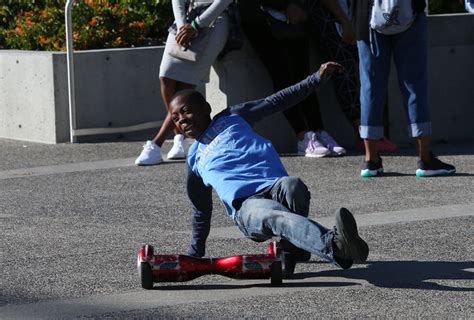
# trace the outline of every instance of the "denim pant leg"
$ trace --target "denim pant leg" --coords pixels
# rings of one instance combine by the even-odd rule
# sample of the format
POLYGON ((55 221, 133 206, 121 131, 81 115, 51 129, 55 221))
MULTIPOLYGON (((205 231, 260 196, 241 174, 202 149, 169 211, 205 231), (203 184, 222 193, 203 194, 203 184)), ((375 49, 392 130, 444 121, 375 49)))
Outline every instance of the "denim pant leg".
MULTIPOLYGON (((279 179, 272 185, 270 189, 266 191, 266 198, 274 200, 280 203, 292 212, 302 216, 307 217, 309 213, 309 208, 311 196, 307 187, 300 178, 287 176, 279 179)), ((285 258, 296 261, 308 261, 311 257, 310 253, 295 246, 286 239, 282 239, 281 242, 282 253, 285 254, 285 258)))
POLYGON ((234 219, 236 224, 245 236, 257 240, 265 240, 269 239, 273 236, 279 236, 289 241, 296 246, 300 248, 315 254, 331 262, 334 262, 332 244, 334 235, 333 231, 305 217, 291 212, 284 206, 275 200, 258 198, 249 198, 243 202, 242 207, 237 212, 234 219))
POLYGON ((364 139, 378 139, 382 138, 384 133, 383 122, 383 110, 387 93, 388 81, 390 70, 392 47, 390 37, 371 30, 371 40, 357 40, 360 64, 359 62, 360 78, 361 119, 360 132, 360 137, 364 139))
POLYGON ((404 32, 393 36, 394 50, 393 48, 395 66, 396 65, 400 88, 404 98, 404 104, 409 123, 408 130, 411 137, 415 137, 427 135, 431 135, 431 119, 427 99, 427 23, 425 14, 421 13, 417 17, 412 26, 404 32))

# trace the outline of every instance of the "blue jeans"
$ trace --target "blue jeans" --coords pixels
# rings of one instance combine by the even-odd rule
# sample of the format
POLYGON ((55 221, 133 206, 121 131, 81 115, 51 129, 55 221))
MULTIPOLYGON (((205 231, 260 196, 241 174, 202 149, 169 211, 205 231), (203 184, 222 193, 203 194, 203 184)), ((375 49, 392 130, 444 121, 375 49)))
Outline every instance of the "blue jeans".
POLYGON ((334 236, 334 232, 307 218, 309 209, 310 194, 306 186, 298 177, 282 177, 271 186, 244 201, 235 215, 234 221, 247 238, 257 241, 264 241, 276 236, 282 237, 282 251, 286 259, 292 259, 296 261, 308 260, 310 256, 308 252, 313 253, 329 261, 334 263, 332 241, 334 236))
POLYGON ((383 137, 383 109, 387 91, 392 53, 394 58, 400 88, 403 95, 405 109, 409 123, 408 129, 412 138, 431 134, 431 118, 427 102, 427 25, 425 13, 420 13, 410 28, 404 32, 392 35, 384 35, 370 29, 370 40, 358 40, 360 79, 361 115, 360 136, 364 139, 378 139, 383 137))

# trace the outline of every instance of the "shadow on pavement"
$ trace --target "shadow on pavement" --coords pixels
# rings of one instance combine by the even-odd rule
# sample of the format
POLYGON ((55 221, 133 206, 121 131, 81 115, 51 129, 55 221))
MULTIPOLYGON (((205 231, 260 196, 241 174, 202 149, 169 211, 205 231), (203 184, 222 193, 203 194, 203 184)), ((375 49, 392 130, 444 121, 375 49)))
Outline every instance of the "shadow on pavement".
POLYGON ((211 284, 189 285, 173 285, 161 286, 155 283, 154 290, 170 291, 191 290, 225 290, 229 289, 234 290, 240 289, 259 288, 271 288, 294 287, 302 288, 303 287, 323 288, 340 287, 345 287, 349 286, 360 285, 359 283, 351 282, 314 282, 316 281, 308 282, 291 282, 291 280, 283 280, 283 284, 278 286, 271 286, 269 278, 268 280, 262 279, 259 280, 255 279, 256 283, 250 284, 239 284, 238 281, 232 284, 227 283, 223 284, 211 284))
MULTIPOLYGON (((292 279, 283 281, 282 287, 313 287, 317 288, 340 287, 360 285, 360 281, 354 282, 350 282, 351 279, 356 280, 364 280, 377 287, 389 288, 451 291, 474 292, 474 287, 450 286, 436 283, 437 280, 461 280, 470 281, 474 279, 474 273, 465 269, 474 269, 474 261, 460 262, 428 261, 374 261, 367 262, 367 266, 358 268, 356 266, 351 269, 345 270, 338 269, 316 272, 296 273, 292 279), (312 281, 310 282, 292 281, 320 277, 334 277, 347 279, 349 281, 312 281)), ((179 285, 169 285, 163 286, 155 285, 154 290, 206 290, 245 289, 259 287, 272 287, 270 283, 262 279, 260 283, 256 279, 256 283, 250 284, 229 283, 221 284, 179 285)))
POLYGON ((464 287, 443 285, 435 282, 437 280, 461 280, 472 281, 474 278, 474 273, 465 269, 474 269, 474 261, 460 262, 430 261, 374 261, 368 263, 367 267, 359 268, 355 267, 347 270, 330 270, 313 273, 305 273, 295 274, 296 279, 312 278, 320 276, 327 277, 343 277, 349 279, 365 280, 378 287, 391 288, 436 290, 445 291, 457 291, 474 292, 474 287, 464 287))

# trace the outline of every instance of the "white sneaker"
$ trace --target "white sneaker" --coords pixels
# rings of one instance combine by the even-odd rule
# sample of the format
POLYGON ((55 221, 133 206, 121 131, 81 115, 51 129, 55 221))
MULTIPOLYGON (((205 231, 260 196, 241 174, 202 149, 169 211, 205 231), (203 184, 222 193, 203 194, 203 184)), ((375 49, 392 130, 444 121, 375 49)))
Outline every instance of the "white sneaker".
POLYGON ((178 135, 175 135, 173 145, 170 151, 168 152, 167 157, 169 159, 182 159, 186 158, 186 153, 187 143, 185 139, 185 136, 180 134, 176 134, 178 135))
POLYGON ((154 165, 162 163, 163 161, 161 153, 161 149, 158 145, 153 142, 148 140, 143 147, 143 149, 141 153, 137 159, 135 160, 135 164, 140 166, 141 165, 154 165))
POLYGON ((316 135, 318 139, 326 148, 330 150, 331 154, 331 155, 340 156, 346 154, 346 150, 342 147, 338 145, 338 143, 325 131, 323 130, 316 134, 316 135))
POLYGON ((304 134, 304 139, 298 142, 298 153, 303 154, 307 157, 314 157, 316 158, 328 156, 331 152, 318 140, 315 133, 310 131, 304 134))

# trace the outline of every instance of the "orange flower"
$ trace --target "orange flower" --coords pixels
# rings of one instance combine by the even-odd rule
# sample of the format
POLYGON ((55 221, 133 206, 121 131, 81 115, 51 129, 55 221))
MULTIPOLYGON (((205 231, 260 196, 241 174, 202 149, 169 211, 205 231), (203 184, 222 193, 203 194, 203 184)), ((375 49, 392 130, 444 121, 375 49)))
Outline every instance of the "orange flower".
POLYGON ((134 21, 129 23, 129 27, 131 27, 144 28, 145 26, 145 22, 141 21, 134 21))
POLYGON ((26 26, 31 27, 34 23, 31 21, 30 17, 26 17, 25 22, 26 26))
POLYGON ((114 42, 115 45, 120 45, 124 42, 123 41, 121 37, 117 37, 114 42))
POLYGON ((95 7, 97 3, 97 1, 93 0, 84 0, 84 3, 91 7, 95 7))
POLYGON ((25 33, 25 32, 21 27, 17 26, 14 30, 16 34, 17 33, 19 35, 24 35, 25 33))
POLYGON ((98 22, 96 17, 91 17, 93 18, 89 21, 89 25, 92 26, 97 26, 98 22))
POLYGON ((51 43, 51 39, 44 37, 46 36, 40 35, 39 39, 39 43, 43 45, 45 44, 49 44, 51 43))

